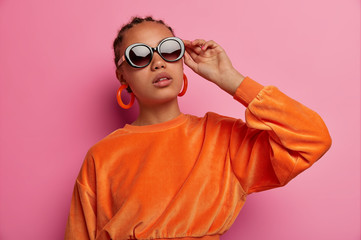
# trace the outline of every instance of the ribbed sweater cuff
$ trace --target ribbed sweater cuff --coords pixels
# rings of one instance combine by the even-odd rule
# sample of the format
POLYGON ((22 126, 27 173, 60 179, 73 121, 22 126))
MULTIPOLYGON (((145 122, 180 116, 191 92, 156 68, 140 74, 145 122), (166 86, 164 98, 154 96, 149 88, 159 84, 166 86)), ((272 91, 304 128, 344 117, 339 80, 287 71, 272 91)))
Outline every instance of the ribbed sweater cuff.
POLYGON ((246 107, 247 107, 249 103, 253 100, 264 86, 260 84, 248 77, 245 77, 244 79, 237 89, 233 97, 233 98, 241 103, 246 107))

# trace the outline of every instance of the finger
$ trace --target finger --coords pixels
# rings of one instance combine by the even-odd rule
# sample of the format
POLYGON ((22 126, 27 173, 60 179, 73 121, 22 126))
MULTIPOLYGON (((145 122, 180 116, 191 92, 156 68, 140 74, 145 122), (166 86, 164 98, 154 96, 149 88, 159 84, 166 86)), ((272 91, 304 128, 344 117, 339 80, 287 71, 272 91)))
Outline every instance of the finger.
POLYGON ((191 46, 186 46, 186 50, 190 52, 193 52, 199 55, 202 51, 201 47, 200 46, 196 46, 190 45, 191 46))
POLYGON ((208 41, 202 45, 201 49, 204 50, 206 50, 208 48, 213 48, 217 47, 217 45, 213 40, 209 40, 211 41, 208 41))
POLYGON ((207 42, 203 39, 197 39, 193 41, 192 40, 192 45, 194 46, 198 46, 201 47, 202 46, 207 42))
POLYGON ((185 44, 186 51, 193 51, 197 53, 197 54, 201 53, 201 48, 197 45, 193 45, 193 42, 189 40, 183 40, 184 46, 185 44))
POLYGON ((200 55, 198 54, 191 49, 186 49, 186 51, 185 51, 189 56, 192 60, 192 61, 196 61, 194 60, 200 55))
POLYGON ((184 44, 186 47, 190 47, 192 42, 190 40, 186 40, 184 39, 182 40, 184 44))

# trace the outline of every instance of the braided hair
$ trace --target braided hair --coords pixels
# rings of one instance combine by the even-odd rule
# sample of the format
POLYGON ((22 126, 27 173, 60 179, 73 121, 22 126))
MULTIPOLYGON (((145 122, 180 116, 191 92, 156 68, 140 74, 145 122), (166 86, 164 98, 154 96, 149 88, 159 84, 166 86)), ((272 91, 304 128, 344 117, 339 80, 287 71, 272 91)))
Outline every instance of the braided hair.
POLYGON ((122 26, 122 27, 119 31, 113 43, 114 55, 114 60, 116 67, 118 67, 117 64, 121 56, 120 53, 120 48, 125 32, 130 29, 134 26, 141 23, 146 22, 154 22, 162 24, 169 29, 172 33, 174 36, 174 32, 172 28, 166 24, 165 23, 163 20, 156 20, 151 17, 152 16, 148 16, 144 18, 137 17, 133 17, 130 22, 122 26))

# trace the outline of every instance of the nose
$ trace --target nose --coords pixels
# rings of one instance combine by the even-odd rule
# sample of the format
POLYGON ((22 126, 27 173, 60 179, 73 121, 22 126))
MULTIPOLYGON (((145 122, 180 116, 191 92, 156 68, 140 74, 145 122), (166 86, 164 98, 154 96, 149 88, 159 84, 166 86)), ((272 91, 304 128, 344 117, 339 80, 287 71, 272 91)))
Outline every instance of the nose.
POLYGON ((151 64, 151 69, 154 70, 162 69, 166 68, 166 64, 165 60, 161 57, 160 56, 157 52, 154 52, 153 57, 151 64))

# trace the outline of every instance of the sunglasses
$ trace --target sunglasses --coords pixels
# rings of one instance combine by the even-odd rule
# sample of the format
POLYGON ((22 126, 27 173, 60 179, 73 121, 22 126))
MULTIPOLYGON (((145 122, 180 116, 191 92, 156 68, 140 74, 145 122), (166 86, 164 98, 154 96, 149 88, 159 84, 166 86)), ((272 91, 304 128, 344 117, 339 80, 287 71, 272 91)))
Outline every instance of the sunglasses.
POLYGON ((145 44, 141 43, 136 43, 131 45, 127 47, 123 56, 119 60, 117 65, 118 67, 126 60, 131 67, 137 68, 141 68, 145 67, 151 63, 153 56, 154 52, 157 52, 165 61, 169 62, 173 62, 177 61, 183 57, 185 49, 184 44, 182 40, 176 37, 169 37, 164 39, 159 43, 157 47, 153 48, 145 44))

